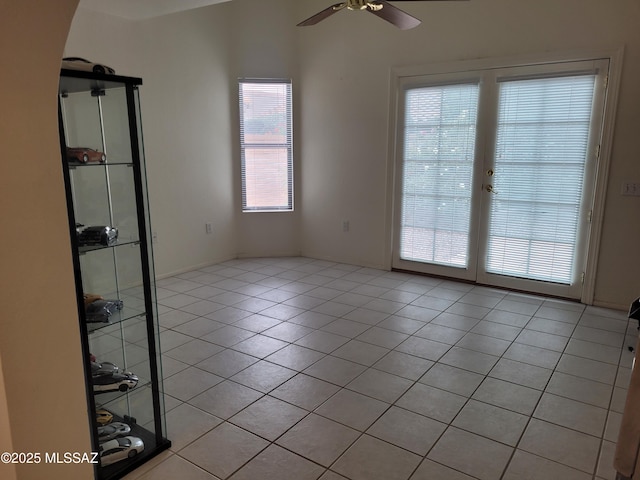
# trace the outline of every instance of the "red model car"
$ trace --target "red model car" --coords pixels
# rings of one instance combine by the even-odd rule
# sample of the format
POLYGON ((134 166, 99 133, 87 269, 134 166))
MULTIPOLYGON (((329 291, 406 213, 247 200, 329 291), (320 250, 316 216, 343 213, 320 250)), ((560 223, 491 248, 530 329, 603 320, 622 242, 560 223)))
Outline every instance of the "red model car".
POLYGON ((90 148, 76 147, 67 147, 67 156, 68 160, 83 163, 87 163, 91 162, 96 163, 102 163, 106 162, 106 157, 105 153, 90 148))

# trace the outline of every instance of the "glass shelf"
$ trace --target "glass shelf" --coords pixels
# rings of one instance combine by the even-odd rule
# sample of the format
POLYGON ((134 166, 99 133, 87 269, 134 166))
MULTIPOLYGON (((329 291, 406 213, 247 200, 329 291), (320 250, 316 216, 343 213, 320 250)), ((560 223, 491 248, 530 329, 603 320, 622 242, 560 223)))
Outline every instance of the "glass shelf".
POLYGON ((99 330, 140 317, 146 316, 146 312, 142 311, 134 314, 128 310, 126 311, 124 310, 113 313, 109 318, 109 322, 86 322, 87 326, 88 333, 92 333, 99 330))
POLYGON ((115 244, 109 245, 83 245, 78 247, 79 254, 82 255, 90 252, 120 247, 128 245, 131 246, 136 246, 140 244, 140 241, 138 240, 123 241, 117 240, 115 244))
POLYGON ((89 167, 102 167, 119 166, 123 166, 132 167, 135 165, 129 161, 113 161, 107 160, 107 162, 102 163, 90 162, 86 163, 82 163, 78 162, 79 163, 71 162, 67 161, 67 165, 69 169, 74 169, 78 167, 82 168, 89 167))

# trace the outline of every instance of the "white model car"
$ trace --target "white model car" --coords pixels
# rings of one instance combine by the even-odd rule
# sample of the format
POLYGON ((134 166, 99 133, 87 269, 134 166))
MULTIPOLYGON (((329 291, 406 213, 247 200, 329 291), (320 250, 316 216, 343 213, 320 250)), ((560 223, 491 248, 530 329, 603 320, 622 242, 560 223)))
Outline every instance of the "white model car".
POLYGON ((100 426, 97 428, 99 440, 99 442, 104 442, 117 438, 115 437, 125 436, 131 432, 130 426, 125 423, 119 422, 114 422, 104 426, 100 426))
POLYGON ((99 451, 101 465, 104 466, 109 465, 128 458, 133 458, 144 450, 144 442, 138 437, 127 436, 115 439, 100 444, 99 451))
POLYGON ((98 393, 118 391, 124 392, 135 387, 139 381, 138 377, 130 372, 123 372, 119 373, 109 373, 92 377, 93 389, 94 393, 98 393))
POLYGON ((91 62, 83 58, 79 57, 66 57, 62 59, 62 68, 73 70, 79 70, 92 72, 96 73, 107 74, 115 74, 115 70, 112 68, 105 65, 91 62))

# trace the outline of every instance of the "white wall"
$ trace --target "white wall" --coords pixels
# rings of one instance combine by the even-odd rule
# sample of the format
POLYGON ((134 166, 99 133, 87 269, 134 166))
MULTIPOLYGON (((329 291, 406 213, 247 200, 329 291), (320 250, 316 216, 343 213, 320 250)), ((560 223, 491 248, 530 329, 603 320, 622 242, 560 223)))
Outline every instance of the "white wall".
POLYGON ((202 8, 136 23, 137 33, 144 38, 140 72, 144 82, 141 92, 146 155, 153 230, 158 233, 158 241, 154 248, 157 272, 161 275, 236 257, 236 224, 235 211, 236 200, 231 149, 231 134, 228 67, 229 59, 229 23, 226 3, 212 8, 202 8), (205 223, 212 223, 212 234, 206 234, 205 223))
POLYGON ((76 56, 89 59, 113 67, 118 75, 139 76, 136 67, 136 60, 139 56, 138 45, 131 22, 127 22, 120 18, 101 14, 79 7, 75 13, 64 50, 64 57, 76 56))
MULTIPOLYGON (((91 448, 83 372, 67 214, 58 129, 57 104, 60 59, 77 0, 60 0, 54 3, 35 0, 3 0, 0 34, 0 105, 0 142, 4 157, 0 164, 0 216, 5 226, 0 253, 0 369, 0 451, 33 452, 89 452, 91 448), (35 229, 47 235, 29 235, 35 229)), ((92 476, 92 465, 47 465, 44 461, 39 464, 0 465, 0 478, 25 480, 49 478, 86 479, 92 476)))
MULTIPOLYGON (((295 22, 295 9, 291 8, 291 0, 235 0, 229 4, 232 14, 229 20, 233 26, 231 30, 229 78, 232 85, 228 95, 233 103, 231 122, 232 126, 234 172, 238 189, 240 188, 239 138, 238 127, 237 89, 236 85, 238 78, 293 78, 293 86, 294 106, 299 102, 299 95, 297 78, 298 72, 296 32, 292 26, 295 22)), ((241 257, 269 256, 274 255, 297 255, 301 253, 300 247, 299 224, 302 213, 302 203, 299 196, 300 183, 299 152, 299 118, 294 114, 294 212, 273 212, 269 213, 241 212, 240 191, 236 196, 238 202, 235 207, 238 222, 237 241, 237 254, 241 257)))
MULTIPOLYGON (((424 21, 418 28, 404 32, 367 13, 342 11, 314 27, 298 28, 294 25, 332 3, 318 0, 233 0, 232 2, 134 24, 124 36, 135 58, 124 55, 122 62, 135 67, 131 74, 143 76, 143 110, 154 230, 159 231, 156 258, 158 273, 164 274, 235 256, 298 254, 384 268, 389 268, 391 235, 389 218, 392 204, 389 130, 390 72, 393 67, 474 59, 626 47, 612 157, 595 297, 597 303, 625 308, 640 291, 640 278, 631 267, 640 267, 640 223, 636 220, 640 207, 640 199, 619 196, 622 181, 640 182, 640 144, 635 140, 639 129, 640 77, 639 0, 570 0, 556 1, 472 0, 468 2, 414 2, 399 5, 424 21), (236 79, 241 76, 286 76, 294 78, 296 197, 296 211, 291 214, 240 214, 236 92, 236 79), (214 223, 214 236, 203 234, 206 221, 214 223), (350 232, 342 232, 345 219, 350 222, 350 232)), ((75 35, 68 44, 105 53, 99 58, 118 60, 109 42, 75 35)), ((88 17, 77 16, 72 32, 81 30, 88 17)))
POLYGON ((236 257, 236 229, 234 184, 232 172, 229 89, 229 14, 225 4, 214 8, 202 8, 142 21, 130 21, 80 8, 76 13, 65 51, 68 56, 79 56, 99 61, 115 68, 117 73, 142 78, 144 83, 140 89, 152 228, 157 235, 154 251, 156 274, 162 276, 236 257), (89 39, 89 31, 97 25, 100 34, 89 39), (212 234, 206 234, 205 223, 212 223, 212 234))
MULTIPOLYGON (((275 77, 294 78, 297 74, 295 30, 292 26, 294 10, 288 7, 288 1, 236 0, 230 3, 192 10, 142 21, 130 21, 80 8, 74 19, 65 54, 93 59, 114 67, 117 73, 142 77, 141 97, 152 226, 158 237, 154 250, 157 275, 163 276, 238 256, 300 255, 299 221, 302 202, 296 202, 296 211, 264 214, 241 213, 238 122, 237 113, 237 78, 242 77, 275 77), (205 223, 212 223, 213 234, 206 234, 205 223), (98 35, 89 35, 97 27, 98 35)), ((299 169, 296 168, 296 196, 299 191, 299 169)))
MULTIPOLYGON (((613 150, 595 297, 596 302, 626 308, 632 299, 640 294, 640 250, 637 246, 640 238, 640 198, 622 197, 619 190, 623 181, 640 181, 640 143, 636 140, 640 126, 640 55, 640 4, 635 0, 621 0, 614 3, 597 0, 541 0, 537 2, 505 0, 473 0, 469 2, 405 3, 398 5, 423 20, 422 26, 403 32, 368 14, 342 11, 316 26, 299 30, 301 104, 302 148, 300 153, 302 176, 302 250, 305 255, 383 267, 389 266, 387 238, 391 235, 385 223, 385 214, 391 206, 387 170, 389 139, 388 111, 390 69, 396 66, 419 65, 487 57, 505 57, 592 48, 626 48, 613 150), (344 234, 342 230, 343 219, 351 220, 351 232, 344 234)), ((300 21, 318 11, 323 3, 313 0, 297 2, 300 21)))

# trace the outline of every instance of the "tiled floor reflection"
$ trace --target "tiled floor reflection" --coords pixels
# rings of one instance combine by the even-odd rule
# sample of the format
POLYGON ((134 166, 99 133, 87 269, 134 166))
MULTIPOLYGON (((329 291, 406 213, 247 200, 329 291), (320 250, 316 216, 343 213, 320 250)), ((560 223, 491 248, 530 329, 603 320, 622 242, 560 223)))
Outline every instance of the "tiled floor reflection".
POLYGON ((636 325, 628 325, 625 313, 410 274, 384 271, 304 258, 268 258, 231 261, 158 281, 168 431, 174 447, 130 475, 126 479, 261 480, 418 480, 615 479, 612 461, 633 355, 625 347, 635 343, 636 325))

